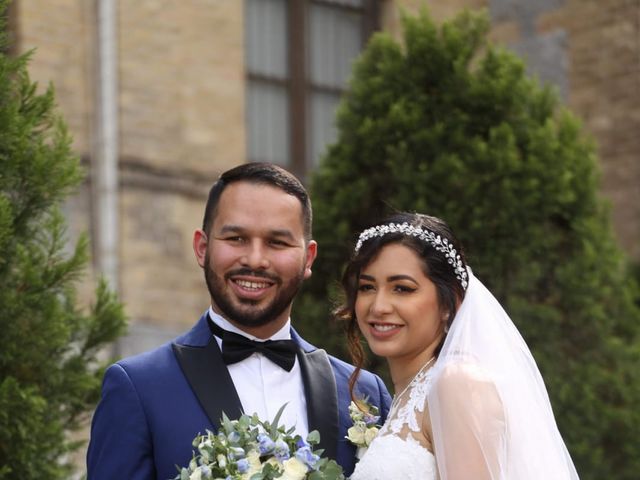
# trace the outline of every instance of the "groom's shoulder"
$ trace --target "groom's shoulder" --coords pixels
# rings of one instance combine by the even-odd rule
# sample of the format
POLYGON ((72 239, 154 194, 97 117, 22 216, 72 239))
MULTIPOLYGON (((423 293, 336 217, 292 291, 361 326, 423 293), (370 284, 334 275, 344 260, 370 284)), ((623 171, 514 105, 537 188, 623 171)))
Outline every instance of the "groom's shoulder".
POLYGON ((152 349, 124 357, 114 363, 110 368, 121 368, 130 375, 142 375, 146 376, 163 375, 176 368, 178 364, 174 350, 176 344, 182 344, 184 339, 187 334, 184 333, 152 349))
MULTIPOLYGON (((336 376, 346 380, 347 382, 355 368, 355 366, 328 353, 329 360, 336 376)), ((379 386, 382 384, 382 380, 376 375, 366 370, 361 369, 358 378, 358 384, 364 385, 379 386)))
POLYGON ((151 350, 125 357, 117 361, 110 366, 105 373, 105 380, 132 382, 136 384, 161 381, 161 379, 170 377, 172 372, 176 371, 178 366, 172 348, 172 341, 169 341, 151 350))
POLYGON ((117 361, 116 364, 121 366, 127 370, 132 369, 145 368, 153 366, 161 366, 171 359, 173 355, 172 346, 174 340, 171 340, 155 348, 139 353, 125 357, 117 361))
POLYGON ((327 354, 331 365, 334 370, 340 372, 350 375, 356 369, 353 365, 331 354, 327 354))
POLYGON ((174 351, 174 345, 181 345, 204 346, 206 339, 199 342, 200 338, 208 335, 202 333, 202 318, 191 329, 160 345, 152 349, 122 358, 115 363, 127 371, 136 371, 140 370, 149 371, 162 371, 169 367, 174 367, 177 363, 174 351))
POLYGON ((117 396, 123 396, 127 392, 135 391, 137 396, 146 396, 162 389, 164 385, 170 384, 176 378, 179 368, 171 347, 170 341, 154 349, 120 359, 108 367, 104 374, 102 385, 103 398, 110 391, 112 398, 115 391, 117 396))

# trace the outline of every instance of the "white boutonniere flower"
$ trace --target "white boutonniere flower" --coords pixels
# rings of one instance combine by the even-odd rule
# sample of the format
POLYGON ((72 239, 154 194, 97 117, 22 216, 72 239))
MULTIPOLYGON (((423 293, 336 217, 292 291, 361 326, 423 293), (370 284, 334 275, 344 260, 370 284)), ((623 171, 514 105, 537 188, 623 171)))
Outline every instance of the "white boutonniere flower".
POLYGON ((358 459, 362 458, 367 449, 379 431, 379 427, 378 423, 380 419, 378 408, 372 405, 365 400, 360 400, 352 401, 349 407, 349 412, 353 425, 348 429, 346 438, 358 448, 356 455, 358 459))

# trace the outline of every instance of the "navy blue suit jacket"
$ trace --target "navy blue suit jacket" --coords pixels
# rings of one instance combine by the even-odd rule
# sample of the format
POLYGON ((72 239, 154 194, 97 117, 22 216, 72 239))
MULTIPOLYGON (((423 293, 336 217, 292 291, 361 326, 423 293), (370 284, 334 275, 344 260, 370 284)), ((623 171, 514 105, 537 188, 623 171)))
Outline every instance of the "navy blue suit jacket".
MULTIPOLYGON (((205 314, 189 332, 154 350, 119 361, 106 371, 102 388, 102 397, 93 417, 87 463, 89 480, 124 478, 129 480, 172 479, 178 472, 175 465, 186 466, 192 457, 192 439, 207 429, 214 431, 224 411, 230 418, 237 418, 242 412, 241 404, 217 344, 208 327, 205 314)), ((326 456, 336 459, 348 476, 354 468, 355 448, 344 438, 351 423, 348 411, 350 400, 348 380, 354 367, 331 356, 306 342, 292 328, 292 337, 299 347, 298 354, 307 401, 309 430, 319 430, 321 437, 320 448, 324 448, 326 456)), ((368 372, 361 372, 356 395, 366 397, 380 408, 383 422, 387 415, 391 399, 381 379, 368 372)))

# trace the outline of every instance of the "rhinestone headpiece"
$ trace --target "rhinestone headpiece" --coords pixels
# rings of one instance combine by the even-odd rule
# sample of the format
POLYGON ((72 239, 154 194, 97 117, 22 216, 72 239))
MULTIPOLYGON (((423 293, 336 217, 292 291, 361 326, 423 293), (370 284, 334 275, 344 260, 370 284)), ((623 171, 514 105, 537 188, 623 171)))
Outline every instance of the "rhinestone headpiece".
POLYGON ((405 222, 401 224, 392 223, 369 228, 363 231, 359 236, 355 249, 355 253, 358 253, 363 243, 368 240, 377 237, 381 237, 393 233, 400 233, 409 236, 416 237, 429 244, 436 250, 443 253, 448 262, 454 269, 456 277, 466 291, 468 283, 468 274, 459 255, 454 247, 447 239, 442 237, 427 229, 416 227, 405 222))

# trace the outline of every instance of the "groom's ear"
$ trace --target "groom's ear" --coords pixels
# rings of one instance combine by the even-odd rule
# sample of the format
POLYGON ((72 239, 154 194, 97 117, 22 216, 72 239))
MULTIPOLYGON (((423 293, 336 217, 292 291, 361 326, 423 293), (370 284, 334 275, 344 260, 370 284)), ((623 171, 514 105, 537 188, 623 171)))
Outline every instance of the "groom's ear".
POLYGON ((305 261, 304 280, 310 277, 312 273, 311 267, 314 261, 317 256, 317 242, 311 239, 306 246, 306 256, 305 261))
POLYGON ((193 240, 193 248, 196 259, 200 267, 204 268, 205 264, 206 255, 208 247, 208 238, 205 232, 201 229, 197 229, 194 233, 193 240))

